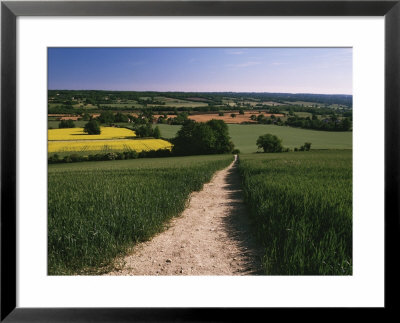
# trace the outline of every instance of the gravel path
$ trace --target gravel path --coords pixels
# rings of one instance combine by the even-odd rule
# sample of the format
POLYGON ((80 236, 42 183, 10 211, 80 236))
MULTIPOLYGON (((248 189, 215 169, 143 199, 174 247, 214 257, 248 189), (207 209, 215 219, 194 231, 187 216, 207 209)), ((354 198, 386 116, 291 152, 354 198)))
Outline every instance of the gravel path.
POLYGON ((261 251, 257 247, 250 232, 249 223, 246 208, 243 202, 239 176, 236 167, 236 157, 234 162, 226 168, 216 173, 210 183, 205 184, 202 191, 192 193, 189 206, 181 215, 170 222, 167 230, 159 234, 149 241, 135 246, 132 253, 123 259, 121 269, 107 274, 108 275, 256 275, 261 273, 260 259, 261 251))

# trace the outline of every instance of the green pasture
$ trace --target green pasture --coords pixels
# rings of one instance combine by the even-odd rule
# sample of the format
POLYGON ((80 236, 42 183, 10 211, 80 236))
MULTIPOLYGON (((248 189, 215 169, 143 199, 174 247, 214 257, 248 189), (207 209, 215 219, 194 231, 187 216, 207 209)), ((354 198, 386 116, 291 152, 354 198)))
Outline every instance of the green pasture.
MULTIPOLYGON (((283 126, 254 124, 252 125, 228 124, 229 133, 236 147, 243 153, 250 153, 258 151, 256 144, 257 138, 261 135, 268 133, 275 135, 282 139, 283 146, 293 149, 293 148, 302 146, 306 142, 311 142, 312 144, 311 149, 352 149, 352 132, 334 132, 311 130, 283 126)), ((173 138, 181 127, 176 125, 168 125, 158 124, 163 138, 173 138)))

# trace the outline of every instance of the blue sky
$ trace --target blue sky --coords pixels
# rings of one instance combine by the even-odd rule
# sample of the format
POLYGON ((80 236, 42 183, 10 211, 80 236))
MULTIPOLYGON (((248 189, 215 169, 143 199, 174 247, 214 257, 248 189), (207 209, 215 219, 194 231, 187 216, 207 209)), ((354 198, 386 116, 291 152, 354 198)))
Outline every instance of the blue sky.
POLYGON ((347 48, 48 48, 48 89, 81 89, 141 91, 200 91, 264 92, 314 93, 323 94, 352 94, 352 48, 347 48))

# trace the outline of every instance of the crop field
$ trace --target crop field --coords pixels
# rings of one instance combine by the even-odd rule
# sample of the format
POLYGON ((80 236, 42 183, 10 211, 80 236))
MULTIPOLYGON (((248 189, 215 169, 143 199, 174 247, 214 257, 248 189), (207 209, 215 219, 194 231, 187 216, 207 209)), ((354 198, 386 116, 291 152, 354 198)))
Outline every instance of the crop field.
POLYGON ((263 259, 265 274, 272 275, 352 275, 352 150, 345 151, 318 151, 269 154, 254 154, 240 155, 240 161, 239 170, 242 176, 245 198, 255 227, 257 238, 262 244, 265 251, 263 259))
POLYGON ((131 138, 136 136, 135 132, 131 130, 125 128, 105 127, 100 127, 102 133, 98 135, 90 135, 84 132, 82 128, 73 128, 51 129, 48 130, 48 141, 57 141, 64 140, 62 141, 75 140, 99 140, 122 139, 126 139, 131 138))
POLYGON ((48 172, 48 275, 97 274, 108 271, 117 257, 123 255, 135 243, 146 240, 164 229, 166 222, 184 211, 190 193, 201 189, 202 185, 210 180, 214 172, 225 167, 233 160, 233 155, 214 155, 212 156, 201 156, 130 160, 49 165, 48 172))
MULTIPOLYGON (((48 129, 58 129, 60 121, 59 120, 55 120, 55 118, 52 120, 51 118, 53 117, 49 117, 48 120, 48 129)), ((84 128, 88 121, 80 120, 76 120, 78 121, 74 121, 75 127, 78 128, 84 128)), ((115 124, 121 127, 128 127, 132 126, 132 124, 128 122, 115 122, 115 124)))
MULTIPOLYGON (((55 119, 51 120, 49 116, 48 121, 48 129, 58 129, 60 121, 55 119)), ((74 121, 75 126, 78 128, 83 128, 88 121, 80 120, 76 121, 74 121)))
MULTIPOLYGON (((158 101, 164 102, 166 107, 178 107, 176 108, 183 107, 189 107, 187 108, 194 107, 199 107, 208 106, 208 104, 203 102, 186 100, 172 98, 164 97, 155 97, 154 99, 158 101)), ((150 103, 150 106, 160 106, 156 104, 152 105, 150 103)))
POLYGON ((158 128, 159 127, 161 134, 162 137, 167 139, 171 139, 174 138, 181 127, 180 125, 175 125, 161 124, 157 124, 158 128))
MULTIPOLYGON (((252 115, 259 116, 258 110, 257 112, 253 111, 251 112, 245 111, 244 114, 239 114, 237 110, 235 111, 226 111, 222 117, 218 113, 212 114, 205 114, 189 115, 188 118, 197 122, 206 122, 213 119, 219 120, 223 120, 226 124, 239 124, 244 122, 251 123, 257 123, 250 119, 252 115), (235 114, 235 117, 232 117, 231 114, 235 114)), ((261 113, 266 117, 269 117, 273 114, 265 113, 261 113)), ((274 116, 283 118, 285 116, 282 114, 276 114, 274 116)))
POLYGON ((68 153, 73 152, 87 154, 102 152, 128 151, 133 150, 138 152, 162 149, 171 149, 172 145, 167 141, 160 139, 135 139, 135 132, 125 128, 101 127, 101 135, 89 135, 83 132, 83 128, 74 128, 52 129, 48 129, 48 153, 68 153))
MULTIPOLYGON (((253 124, 255 125, 242 125, 228 124, 229 133, 236 148, 237 148, 243 153, 249 153, 256 152, 258 149, 256 145, 257 138, 261 135, 268 133, 276 135, 282 139, 283 146, 293 149, 293 148, 302 146, 305 142, 312 142, 312 149, 352 149, 352 132, 335 132, 311 130, 282 126, 253 124)), ((164 138, 173 138, 181 127, 176 125, 167 125, 159 124, 159 126, 161 133, 164 138)))
POLYGON ((99 140, 93 141, 89 140, 75 141, 48 141, 48 153, 59 153, 72 152, 89 153, 102 152, 125 151, 129 151, 133 150, 137 152, 164 149, 171 149, 173 144, 161 139, 136 139, 134 140, 99 140))
POLYGON ((140 109, 144 106, 136 102, 138 101, 129 100, 128 101, 116 103, 99 104, 99 108, 108 107, 110 107, 117 110, 120 109, 140 109))

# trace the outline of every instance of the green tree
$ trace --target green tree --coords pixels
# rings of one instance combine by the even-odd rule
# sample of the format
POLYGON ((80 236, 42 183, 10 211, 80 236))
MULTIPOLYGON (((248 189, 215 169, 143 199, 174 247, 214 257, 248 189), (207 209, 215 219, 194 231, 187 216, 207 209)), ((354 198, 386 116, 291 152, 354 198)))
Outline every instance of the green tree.
POLYGON ((114 122, 128 122, 128 116, 120 112, 118 112, 114 117, 114 122))
POLYGON ((85 112, 82 116, 82 120, 87 121, 88 121, 92 118, 91 117, 88 113, 85 112))
POLYGON ((157 139, 159 139, 161 137, 161 133, 159 128, 160 127, 156 126, 153 131, 153 137, 157 139))
POLYGON ((152 137, 153 135, 153 130, 151 124, 147 123, 146 125, 142 125, 137 127, 134 129, 137 136, 140 137, 152 137))
POLYGON ((256 143, 258 147, 263 149, 265 153, 282 152, 283 148, 282 144, 282 140, 277 137, 277 136, 270 134, 267 134, 263 135, 258 138, 256 143))
POLYGON ((224 121, 220 120, 216 120, 214 119, 209 121, 205 124, 207 125, 211 128, 216 139, 216 141, 213 148, 213 152, 216 153, 221 153, 230 152, 233 150, 234 146, 231 140, 230 141, 229 130, 227 125, 224 121))
POLYGON ((174 118, 173 123, 173 124, 177 124, 180 125, 185 123, 188 119, 188 113, 186 112, 181 112, 183 113, 179 113, 178 112, 177 117, 174 118))
POLYGON ((230 140, 227 125, 221 120, 211 120, 206 123, 198 123, 192 120, 188 120, 181 128, 178 132, 176 137, 172 141, 173 145, 173 152, 178 155, 189 155, 230 153, 233 149, 233 144, 230 140))
POLYGON ((304 147, 305 151, 309 151, 311 148, 311 146, 312 144, 308 142, 307 141, 304 145, 304 147))
POLYGON ((266 117, 262 114, 259 114, 256 118, 258 122, 262 122, 265 118, 266 117))
POLYGON ((84 128, 84 132, 85 132, 91 135, 100 134, 101 132, 101 130, 99 124, 96 120, 92 119, 94 120, 92 120, 85 124, 84 128))
POLYGON ((110 111, 106 111, 102 113, 101 114, 98 118, 98 120, 102 123, 111 123, 115 121, 115 117, 113 113, 110 111))
POLYGON ((342 121, 341 127, 343 129, 341 130, 348 131, 351 129, 352 124, 350 120, 350 118, 344 118, 342 121))
POLYGON ((59 128, 74 128, 75 126, 74 122, 72 121, 74 120, 61 120, 59 124, 59 128))

